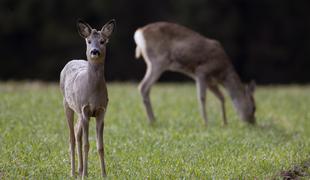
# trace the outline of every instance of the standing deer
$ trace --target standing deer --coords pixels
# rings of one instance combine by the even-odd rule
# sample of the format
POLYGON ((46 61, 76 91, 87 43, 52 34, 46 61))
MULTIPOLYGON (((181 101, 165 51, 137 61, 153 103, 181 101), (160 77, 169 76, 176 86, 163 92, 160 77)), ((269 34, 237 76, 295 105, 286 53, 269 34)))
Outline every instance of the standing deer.
POLYGON ((88 138, 89 130, 89 121, 91 117, 96 117, 96 134, 97 148, 101 164, 102 176, 106 176, 106 173, 104 157, 103 132, 104 128, 104 117, 108 103, 108 96, 106 84, 104 76, 104 67, 106 52, 106 46, 115 26, 115 20, 111 20, 103 26, 101 30, 92 29, 90 25, 80 20, 77 23, 78 31, 81 37, 85 38, 87 47, 86 51, 87 61, 83 60, 73 60, 67 63, 61 72, 60 79, 60 85, 63 96, 63 102, 69 130, 70 136, 71 174, 75 178, 75 138, 77 143, 78 161, 78 167, 79 175, 83 177, 83 178, 88 175, 87 168, 88 162, 89 142, 88 138), (78 115, 78 119, 75 130, 74 129, 74 112, 78 115), (83 144, 83 155, 82 152, 82 142, 83 144))
POLYGON ((218 41, 204 37, 200 34, 180 25, 166 22, 156 22, 145 26, 136 30, 134 38, 136 45, 136 59, 142 55, 146 63, 147 67, 146 73, 143 79, 139 85, 139 90, 142 96, 144 105, 150 122, 154 122, 155 119, 151 104, 149 95, 151 86, 155 83, 163 72, 169 70, 183 73, 194 79, 196 83, 198 99, 200 106, 200 112, 207 126, 208 121, 207 114, 205 109, 206 91, 208 87, 221 102, 223 122, 225 126, 227 123, 224 96, 218 86, 218 84, 222 85, 228 92, 238 113, 242 119, 252 124, 255 124, 255 104, 253 96, 255 86, 255 82, 244 86, 241 82, 239 77, 235 71, 227 55, 218 41))

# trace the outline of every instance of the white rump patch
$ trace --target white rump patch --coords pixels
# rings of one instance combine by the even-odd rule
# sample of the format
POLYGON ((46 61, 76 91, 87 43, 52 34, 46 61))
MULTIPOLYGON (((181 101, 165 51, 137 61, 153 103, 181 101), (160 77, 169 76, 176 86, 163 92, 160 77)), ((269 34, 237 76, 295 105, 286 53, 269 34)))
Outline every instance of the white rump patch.
POLYGON ((139 58, 140 57, 142 52, 145 51, 146 48, 145 41, 142 30, 140 29, 139 29, 135 32, 134 36, 134 39, 137 46, 136 49, 136 58, 139 58))

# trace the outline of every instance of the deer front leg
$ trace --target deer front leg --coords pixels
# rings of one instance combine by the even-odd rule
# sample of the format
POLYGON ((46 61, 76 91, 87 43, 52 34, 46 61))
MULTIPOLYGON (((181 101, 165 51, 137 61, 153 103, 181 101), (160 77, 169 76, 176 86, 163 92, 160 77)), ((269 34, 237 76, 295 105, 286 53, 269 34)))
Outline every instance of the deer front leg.
POLYGON ((83 143, 82 139, 83 129, 81 119, 82 119, 80 114, 79 120, 77 121, 76 128, 76 136, 77 146, 78 162, 78 172, 80 176, 82 176, 83 170, 83 162, 82 145, 82 141, 83 143))
POLYGON ((89 108, 88 106, 84 106, 82 110, 82 121, 83 137, 83 154, 84 152, 83 161, 83 171, 82 176, 83 180, 87 175, 88 177, 88 159, 89 145, 89 141, 88 137, 89 133, 89 108))
POLYGON ((99 112, 97 117, 96 118, 96 131, 97 149, 100 160, 101 166, 101 171, 102 177, 105 177, 106 175, 106 170, 104 156, 104 145, 103 138, 104 124, 104 120, 105 110, 103 110, 99 112))
POLYGON ((205 122, 206 127, 208 123, 208 120, 205 106, 206 96, 206 88, 207 88, 205 80, 203 77, 204 76, 197 76, 196 80, 197 92, 197 96, 200 108, 200 111, 201 115, 203 118, 205 122))
POLYGON ((163 72, 161 68, 160 68, 154 64, 155 65, 148 65, 146 74, 145 75, 143 79, 139 85, 139 89, 143 99, 144 106, 146 110, 149 121, 152 123, 155 121, 155 117, 153 111, 149 95, 151 86, 157 81, 161 74, 163 72))
POLYGON ((211 85, 208 84, 209 89, 213 92, 216 97, 220 100, 222 112, 223 121, 223 125, 226 126, 227 124, 226 111, 225 104, 225 100, 224 96, 218 87, 218 86, 213 84, 211 85))
POLYGON ((67 122, 69 129, 69 135, 70 147, 71 165, 71 176, 74 177, 75 177, 75 144, 74 127, 74 112, 68 105, 64 100, 65 115, 66 113, 67 122))

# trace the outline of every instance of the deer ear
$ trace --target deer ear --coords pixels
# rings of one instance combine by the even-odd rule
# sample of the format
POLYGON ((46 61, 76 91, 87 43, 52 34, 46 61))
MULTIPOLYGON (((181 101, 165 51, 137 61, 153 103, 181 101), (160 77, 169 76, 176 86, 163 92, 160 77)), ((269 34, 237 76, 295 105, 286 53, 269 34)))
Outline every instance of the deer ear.
POLYGON ((254 80, 253 80, 249 83, 248 88, 249 92, 254 93, 256 86, 256 84, 254 80))
POLYGON ((101 33, 106 36, 108 37, 113 33, 115 26, 115 20, 113 19, 111 20, 104 25, 101 30, 101 33))
POLYGON ((77 28, 79 33, 81 37, 86 38, 91 34, 92 29, 90 25, 83 21, 79 19, 77 22, 77 28))

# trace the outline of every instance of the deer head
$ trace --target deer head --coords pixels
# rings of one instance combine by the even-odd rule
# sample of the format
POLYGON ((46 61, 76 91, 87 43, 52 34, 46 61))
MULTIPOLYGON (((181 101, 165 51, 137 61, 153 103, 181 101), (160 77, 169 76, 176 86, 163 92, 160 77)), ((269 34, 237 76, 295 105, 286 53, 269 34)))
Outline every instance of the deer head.
POLYGON ((244 95, 243 97, 238 104, 238 110, 240 115, 243 120, 252 124, 254 124, 256 123, 255 114, 256 109, 254 97, 253 97, 256 85, 254 81, 252 81, 252 82, 244 87, 244 95))
POLYGON ((109 41, 109 37, 110 37, 114 29, 115 25, 115 21, 116 20, 112 19, 104 25, 100 31, 98 31, 85 22, 81 20, 78 20, 77 23, 78 33, 79 31, 80 36, 84 38, 86 42, 87 47, 86 52, 87 59, 92 62, 103 62, 106 52, 106 46, 109 41))

